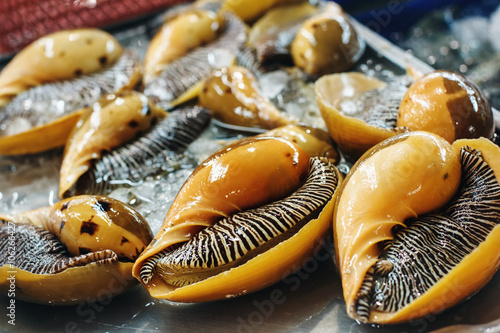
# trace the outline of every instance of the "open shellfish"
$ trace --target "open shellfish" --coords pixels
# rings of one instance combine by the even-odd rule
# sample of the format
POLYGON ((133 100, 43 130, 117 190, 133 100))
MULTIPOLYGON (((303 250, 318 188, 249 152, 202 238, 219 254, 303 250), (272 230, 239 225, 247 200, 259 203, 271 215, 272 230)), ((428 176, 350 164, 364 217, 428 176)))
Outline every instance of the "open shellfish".
POLYGON ((216 153, 196 169, 179 192, 166 216, 160 232, 135 264, 134 275, 154 297, 183 302, 207 301, 236 296, 263 288, 282 279, 284 273, 310 253, 327 230, 332 211, 336 188, 341 180, 341 174, 326 159, 310 158, 301 148, 286 140, 275 138, 255 138, 238 142, 216 153), (280 261, 274 260, 279 253, 287 253, 280 261))
POLYGON ((66 197, 78 194, 105 194, 111 187, 110 183, 138 181, 148 175, 154 174, 162 170, 168 160, 172 160, 186 149, 187 145, 193 141, 210 122, 210 114, 208 110, 198 107, 189 107, 167 114, 153 104, 141 93, 128 91, 118 94, 112 94, 107 96, 86 111, 81 120, 74 130, 65 148, 60 174, 59 197, 66 197))
POLYGON ((72 128, 81 116, 81 109, 92 104, 105 94, 118 91, 125 87, 132 87, 138 82, 140 75, 140 65, 137 56, 131 51, 123 49, 112 35, 97 29, 80 29, 58 32, 39 39, 19 53, 4 69, 0 74, 0 98, 4 101, 0 108, 0 154, 16 154, 35 153, 64 145, 72 128), (38 140, 41 135, 45 140, 38 140))
POLYGON ((4 291, 8 289, 8 276, 14 274, 16 282, 16 298, 38 303, 61 305, 72 304, 95 298, 104 291, 112 295, 123 293, 137 282, 131 276, 132 264, 153 237, 148 224, 141 215, 125 204, 111 198, 95 196, 78 196, 61 201, 51 206, 16 215, 0 217, 0 275, 2 279, 0 290, 4 291))
POLYGON ((195 98, 199 90, 200 82, 213 71, 217 64, 210 61, 215 57, 214 52, 224 50, 235 57, 246 41, 247 37, 245 24, 231 12, 216 12, 210 9, 206 9, 201 7, 192 6, 176 15, 170 15, 148 49, 145 61, 146 70, 144 80, 144 93, 163 108, 168 109, 178 104, 177 100, 183 101, 191 98, 195 98))
POLYGON ((398 135, 386 140, 367 151, 353 167, 340 190, 334 214, 334 239, 339 269, 341 276, 347 311, 352 318, 369 323, 396 323, 419 318, 429 314, 440 312, 473 294, 488 282, 500 265, 500 226, 500 188, 498 175, 500 149, 487 139, 460 139, 451 144, 435 134, 417 131, 398 135))
POLYGON ((316 81, 315 88, 318 104, 330 134, 341 150, 350 158, 354 160, 361 156, 364 152, 376 144, 399 133, 407 131, 425 130, 441 135, 450 142, 460 138, 478 138, 482 136, 492 139, 494 129, 494 125, 491 107, 481 91, 470 81, 461 74, 445 71, 436 71, 416 79, 411 85, 406 78, 387 83, 360 73, 345 73, 326 75, 316 81))

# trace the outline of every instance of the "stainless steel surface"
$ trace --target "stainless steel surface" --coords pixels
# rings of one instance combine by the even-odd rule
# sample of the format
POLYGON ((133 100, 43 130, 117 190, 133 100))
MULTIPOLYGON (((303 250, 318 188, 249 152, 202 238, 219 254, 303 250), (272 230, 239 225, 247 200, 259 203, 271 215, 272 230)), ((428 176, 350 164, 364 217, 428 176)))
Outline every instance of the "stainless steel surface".
MULTIPOLYGON (((28 303, 16 300, 16 327, 7 324, 6 309, 11 299, 0 297, 1 314, 0 329, 5 331, 36 332, 48 331, 55 332, 144 332, 157 331, 181 333, 186 332, 389 332, 424 332, 436 330, 440 332, 500 332, 500 274, 496 274, 490 283, 468 300, 439 314, 397 325, 380 327, 360 324, 347 316, 339 276, 334 263, 331 239, 314 256, 303 262, 303 267, 277 284, 256 293, 222 301, 198 304, 178 304, 152 299, 142 287, 138 286, 118 297, 110 298, 107 290, 103 290, 100 298, 88 300, 76 306, 56 307, 28 303)), ((395 72, 403 73, 408 65, 425 72, 433 69, 411 56, 356 22, 358 29, 366 36, 368 48, 363 60, 368 58, 392 68, 395 72)), ((120 278, 110 282, 110 288, 120 288, 120 278)), ((436 300, 446 305, 447 299, 436 300)), ((457 290, 464 286, 456 285, 457 290)))

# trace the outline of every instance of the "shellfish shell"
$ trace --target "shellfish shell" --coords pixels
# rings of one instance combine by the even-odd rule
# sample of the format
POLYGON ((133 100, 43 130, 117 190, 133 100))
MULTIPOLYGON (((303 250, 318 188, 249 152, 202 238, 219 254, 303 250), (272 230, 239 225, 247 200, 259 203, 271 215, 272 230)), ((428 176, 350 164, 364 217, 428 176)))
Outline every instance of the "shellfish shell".
POLYGON ((123 49, 113 36, 108 33, 98 29, 86 29, 66 30, 53 33, 38 39, 26 47, 14 57, 0 73, 0 106, 4 105, 14 96, 28 89, 45 83, 74 78, 78 76, 95 72, 102 69, 107 65, 114 63, 123 54, 123 49))
POLYGON ((295 118, 279 111, 270 101, 263 96, 259 89, 256 77, 248 70, 239 66, 232 66, 230 67, 224 67, 215 71, 207 78, 199 95, 199 104, 211 110, 215 119, 223 123, 233 125, 245 127, 254 127, 266 129, 270 129, 298 122, 295 118))
POLYGON ((3 250, 0 256, 0 276, 4 278, 0 284, 0 290, 7 292, 9 282, 7 278, 15 269, 16 289, 16 298, 43 304, 68 305, 94 299, 105 292, 109 295, 117 295, 131 288, 136 282, 131 276, 132 263, 152 238, 151 230, 141 215, 123 203, 110 198, 94 196, 80 196, 61 201, 50 207, 46 207, 17 215, 1 216, 0 235, 0 245, 3 250), (15 248, 14 253, 9 254, 8 248, 15 248))
POLYGON ((133 275, 140 280, 153 297, 183 302, 207 301, 232 297, 257 290, 280 280, 283 274, 306 256, 316 247, 326 231, 333 207, 331 199, 341 178, 337 170, 324 160, 314 159, 310 161, 306 153, 292 143, 278 138, 254 138, 237 143, 213 155, 195 171, 180 191, 166 217, 161 231, 136 263, 133 275), (171 273, 165 265, 176 253, 185 258, 188 253, 197 254, 185 249, 200 246, 197 242, 205 239, 211 242, 204 247, 208 254, 199 254, 206 259, 215 255, 220 259, 208 259, 210 263, 171 273), (272 235, 284 226, 269 227, 273 223, 281 221, 298 225, 292 234, 271 236, 270 240, 251 240, 259 233, 272 235), (240 253, 242 257, 219 253, 214 242, 218 238, 228 241, 227 248, 234 248, 234 254, 240 253), (311 206, 303 191, 309 192, 313 186, 318 192, 311 206), (252 252, 246 245, 239 251, 238 238, 247 239, 252 252), (276 261, 273 257, 286 252, 282 260, 276 261), (305 185, 297 189, 306 175, 305 185), (275 199, 289 195, 283 202, 275 199), (247 226, 254 236, 246 235, 247 226), (240 236, 229 236, 233 231, 240 236), (300 202, 304 203, 303 209, 298 207, 300 202), (227 256, 229 261, 219 261, 227 256), (269 154, 273 155, 273 159, 268 159, 269 154), (305 216, 297 213, 300 209, 305 216), (236 177, 243 174, 247 177, 236 177))
MULTIPOLYGON (((105 195, 116 186, 123 186, 127 184, 141 182, 144 178, 166 172, 170 169, 176 167, 179 157, 210 123, 211 115, 208 110, 197 106, 192 107, 188 106, 171 112, 167 116, 156 123, 146 132, 131 141, 105 152, 97 159, 93 159, 85 172, 77 176, 72 159, 68 161, 67 168, 61 171, 61 177, 68 175, 64 182, 66 186, 61 188, 60 195, 65 196, 80 194, 98 194, 105 195), (67 181, 71 177, 73 181, 67 181)), ((99 151, 92 150, 95 154, 99 151)))
POLYGON ((398 135, 382 142, 371 149, 354 165, 340 190, 334 214, 334 239, 338 264, 341 275, 347 311, 351 317, 364 322, 384 324, 404 322, 442 311, 473 294, 489 281, 499 266, 498 238, 500 234, 498 223, 500 186, 498 182, 498 161, 500 149, 487 139, 459 140, 451 145, 444 139, 434 134, 416 131, 398 135), (458 289, 454 286, 465 286, 458 289))
MULTIPOLYGON (((213 59, 216 51, 221 52, 223 51, 236 57, 239 51, 244 45, 247 39, 246 26, 240 19, 230 12, 223 12, 224 22, 224 27, 220 32, 216 39, 205 45, 201 45, 193 49, 182 57, 177 58, 165 65, 159 73, 147 77, 143 90, 145 95, 164 109, 169 109, 176 105, 180 104, 179 100, 184 101, 197 96, 201 86, 201 83, 214 69, 213 65, 218 67, 217 63, 212 64, 211 59, 213 59)), ((151 53, 156 52, 152 49, 151 53)), ((158 52, 162 52, 159 48, 158 52)))
POLYGON ((138 81, 140 76, 140 65, 139 60, 133 51, 126 50, 120 58, 112 64, 99 71, 66 80, 51 82, 34 87, 17 95, 7 104, 0 108, 0 121, 2 125, 0 129, 0 154, 7 155, 13 155, 35 153, 63 146, 83 112, 82 109, 91 105, 104 95, 108 93, 119 92, 120 90, 133 87, 138 81), (46 140, 38 140, 41 135, 46 140))
POLYGON ((86 110, 78 124, 74 129, 66 145, 60 173, 59 194, 61 198, 84 173, 88 171, 93 161, 99 159, 103 152, 108 151, 134 139, 141 133, 149 129, 157 120, 166 116, 165 112, 151 104, 143 94, 131 91, 125 91, 119 94, 111 94, 104 97, 97 103, 86 110))
POLYGON ((340 6, 332 2, 328 2, 319 14, 313 16, 305 21, 297 33, 291 45, 291 53, 294 63, 297 67, 302 68, 305 72, 314 76, 318 76, 330 73, 335 73, 342 72, 350 68, 364 54, 365 44, 364 39, 359 35, 354 27, 349 21, 348 17, 344 14, 340 6))

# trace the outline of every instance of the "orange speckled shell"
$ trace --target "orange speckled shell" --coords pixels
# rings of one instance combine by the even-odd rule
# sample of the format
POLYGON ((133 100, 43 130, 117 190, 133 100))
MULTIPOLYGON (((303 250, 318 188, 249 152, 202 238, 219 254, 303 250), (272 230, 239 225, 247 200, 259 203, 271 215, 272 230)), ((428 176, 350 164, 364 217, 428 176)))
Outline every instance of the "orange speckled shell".
POLYGON ((310 157, 327 157, 334 165, 338 162, 340 158, 339 154, 334 146, 332 141, 327 132, 323 130, 306 126, 296 125, 292 124, 276 128, 258 136, 267 136, 284 138, 298 145, 308 153, 310 157))
POLYGON ((212 11, 192 8, 172 18, 163 24, 159 31, 152 39, 146 53, 144 61, 146 80, 162 71, 163 67, 178 58, 183 56, 193 49, 197 47, 210 42, 216 38, 218 33, 224 26, 224 19, 222 15, 212 11))
MULTIPOLYGON (((44 207, 31 211, 13 215, 0 216, 5 221, 24 223, 30 223, 44 228, 57 236, 66 247, 71 255, 80 255, 79 248, 85 248, 93 252, 103 250, 112 250, 121 258, 128 258, 129 262, 93 262, 84 266, 72 267, 55 274, 36 274, 20 269, 16 269, 16 298, 37 303, 56 305, 71 305, 83 302, 93 302, 99 297, 110 297, 125 292, 138 282, 131 276, 132 262, 152 239, 152 234, 148 224, 140 214, 120 201, 105 197, 85 195, 67 199, 59 202, 50 207, 44 207)), ((10 281, 6 279, 12 274, 13 268, 8 263, 0 268, 0 292, 8 293, 10 281)))
POLYGON ((75 127, 65 147, 64 156, 60 172, 59 195, 62 199, 65 194, 85 172, 89 169, 92 162, 100 157, 103 151, 109 151, 135 138, 138 134, 147 130, 155 120, 166 116, 165 112, 151 104, 143 94, 133 91, 124 91, 119 94, 112 94, 105 96, 97 103, 85 110, 79 122, 75 127))
POLYGON ((0 74, 0 106, 6 104, 12 97, 25 90, 44 83, 73 78, 78 75, 92 73, 116 61, 123 54, 123 49, 114 37, 108 33, 98 29, 87 29, 65 30, 45 36, 31 43, 12 59, 0 74))
POLYGON ((297 119, 281 112, 268 100, 262 95, 258 86, 257 80, 253 74, 245 68, 238 66, 232 66, 230 67, 224 67, 214 72, 205 82, 199 96, 199 103, 212 111, 214 118, 228 124, 249 127, 257 127, 266 129, 270 129, 296 122, 297 119))
POLYGON ((398 115, 397 123, 398 127, 405 127, 410 130, 422 130, 431 132, 441 136, 451 143, 456 139, 485 137, 489 139, 493 139, 494 128, 493 114, 489 103, 479 88, 464 76, 460 74, 447 71, 436 71, 422 77, 411 85, 401 103, 398 115))

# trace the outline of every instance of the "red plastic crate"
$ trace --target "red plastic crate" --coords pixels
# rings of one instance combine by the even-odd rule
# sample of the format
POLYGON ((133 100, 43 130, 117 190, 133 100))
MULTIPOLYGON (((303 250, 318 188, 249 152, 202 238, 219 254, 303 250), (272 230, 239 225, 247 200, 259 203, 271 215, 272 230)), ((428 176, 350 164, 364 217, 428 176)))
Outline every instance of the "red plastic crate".
POLYGON ((102 28, 109 27, 130 21, 151 14, 162 11, 173 5, 181 3, 188 2, 188 0, 1 0, 0 5, 0 50, 0 55, 9 55, 18 51, 28 44, 42 36, 56 31, 81 27, 95 27, 102 28))

